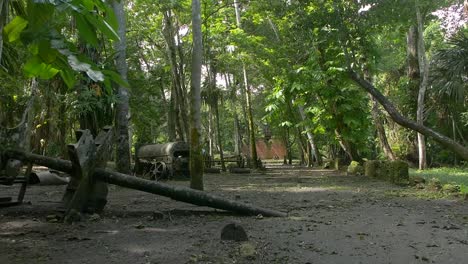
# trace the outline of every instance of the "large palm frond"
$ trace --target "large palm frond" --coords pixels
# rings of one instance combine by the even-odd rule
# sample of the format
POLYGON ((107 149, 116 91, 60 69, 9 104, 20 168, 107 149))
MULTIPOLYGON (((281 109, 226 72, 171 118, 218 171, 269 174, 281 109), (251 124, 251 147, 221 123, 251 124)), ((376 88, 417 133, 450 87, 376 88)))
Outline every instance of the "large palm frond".
POLYGON ((448 47, 437 51, 432 61, 431 82, 433 91, 442 97, 448 97, 457 101, 458 102, 463 102, 466 98, 467 94, 466 92, 468 84, 468 32, 464 31, 461 31, 449 40, 448 47))

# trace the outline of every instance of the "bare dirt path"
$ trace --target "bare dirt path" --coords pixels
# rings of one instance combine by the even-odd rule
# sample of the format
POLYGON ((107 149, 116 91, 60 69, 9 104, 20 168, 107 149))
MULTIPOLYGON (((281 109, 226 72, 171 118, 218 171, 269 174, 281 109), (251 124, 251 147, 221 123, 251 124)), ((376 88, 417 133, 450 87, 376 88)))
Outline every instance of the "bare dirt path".
MULTIPOLYGON (((167 198, 116 187, 111 187, 109 201, 104 215, 90 217, 86 220, 72 225, 54 223, 54 209, 61 197, 65 186, 34 186, 29 189, 25 199, 32 204, 0 209, 0 263, 164 263, 468 263, 468 202, 459 200, 448 200, 417 198, 413 190, 362 177, 345 176, 333 171, 292 168, 275 168, 266 172, 248 175, 212 174, 205 176, 206 190, 224 197, 290 213, 288 218, 247 217, 173 201, 167 198), (231 222, 240 223, 246 230, 249 238, 248 242, 221 241, 220 234, 222 227, 231 222)), ((12 195, 16 188, 0 186, 0 196, 12 195)), ((186 181, 172 183, 186 185, 186 181)))

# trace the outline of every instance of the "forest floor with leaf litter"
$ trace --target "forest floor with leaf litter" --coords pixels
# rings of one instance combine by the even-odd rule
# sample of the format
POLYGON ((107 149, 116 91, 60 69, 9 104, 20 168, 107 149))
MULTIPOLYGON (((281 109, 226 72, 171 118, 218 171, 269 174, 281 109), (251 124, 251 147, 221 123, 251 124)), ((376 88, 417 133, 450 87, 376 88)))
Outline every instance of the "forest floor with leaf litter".
MULTIPOLYGON (((435 199, 425 192, 408 187, 401 187, 365 177, 347 176, 337 171, 287 167, 276 167, 263 172, 246 175, 224 174, 205 174, 205 190, 225 198, 290 213, 287 218, 274 218, 258 216, 241 216, 229 212, 177 202, 168 198, 113 186, 110 189, 108 204, 103 214, 87 216, 86 220, 70 225, 56 222, 56 208, 66 186, 30 186, 24 199, 32 203, 16 207, 0 208, 0 263, 163 263, 464 263, 468 257, 468 202, 461 199, 435 199), (246 230, 249 240, 245 242, 224 241, 220 239, 221 230, 227 223, 238 223, 246 230)), ((0 196, 15 195, 18 187, 0 186, 0 196)), ((170 184, 188 185, 188 182, 170 180, 170 184)))

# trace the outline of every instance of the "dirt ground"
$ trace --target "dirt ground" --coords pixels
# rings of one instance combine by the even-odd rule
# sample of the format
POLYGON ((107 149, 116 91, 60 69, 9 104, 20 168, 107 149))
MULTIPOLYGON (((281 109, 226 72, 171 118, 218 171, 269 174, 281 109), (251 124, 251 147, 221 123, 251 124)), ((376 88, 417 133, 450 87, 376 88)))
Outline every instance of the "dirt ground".
MULTIPOLYGON (((428 199, 412 194, 415 190, 363 177, 347 176, 334 171, 278 167, 265 172, 246 175, 216 174, 205 175, 206 190, 223 197, 289 213, 287 218, 272 218, 257 216, 241 216, 226 212, 182 203, 163 197, 113 186, 110 190, 108 206, 102 215, 88 216, 86 220, 71 225, 55 222, 56 208, 66 186, 33 186, 28 190, 25 200, 31 203, 16 207, 0 208, 0 263, 133 263, 369 263, 468 263, 468 202, 460 199, 428 199), (224 241, 220 239, 221 230, 227 223, 239 223, 247 231, 249 242, 224 241)), ((0 196, 8 196, 17 193, 17 187, 0 186, 0 196)), ((187 186, 188 182, 168 182, 187 186)))

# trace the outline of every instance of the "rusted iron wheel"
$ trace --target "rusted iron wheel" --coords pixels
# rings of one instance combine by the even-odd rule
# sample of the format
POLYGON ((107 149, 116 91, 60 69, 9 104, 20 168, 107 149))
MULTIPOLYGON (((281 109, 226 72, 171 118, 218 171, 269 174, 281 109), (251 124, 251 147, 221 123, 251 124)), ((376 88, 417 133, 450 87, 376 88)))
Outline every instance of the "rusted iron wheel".
POLYGON ((168 176, 168 171, 166 163, 162 162, 159 161, 154 164, 152 169, 151 172, 151 179, 153 180, 157 180, 166 179, 168 176))

